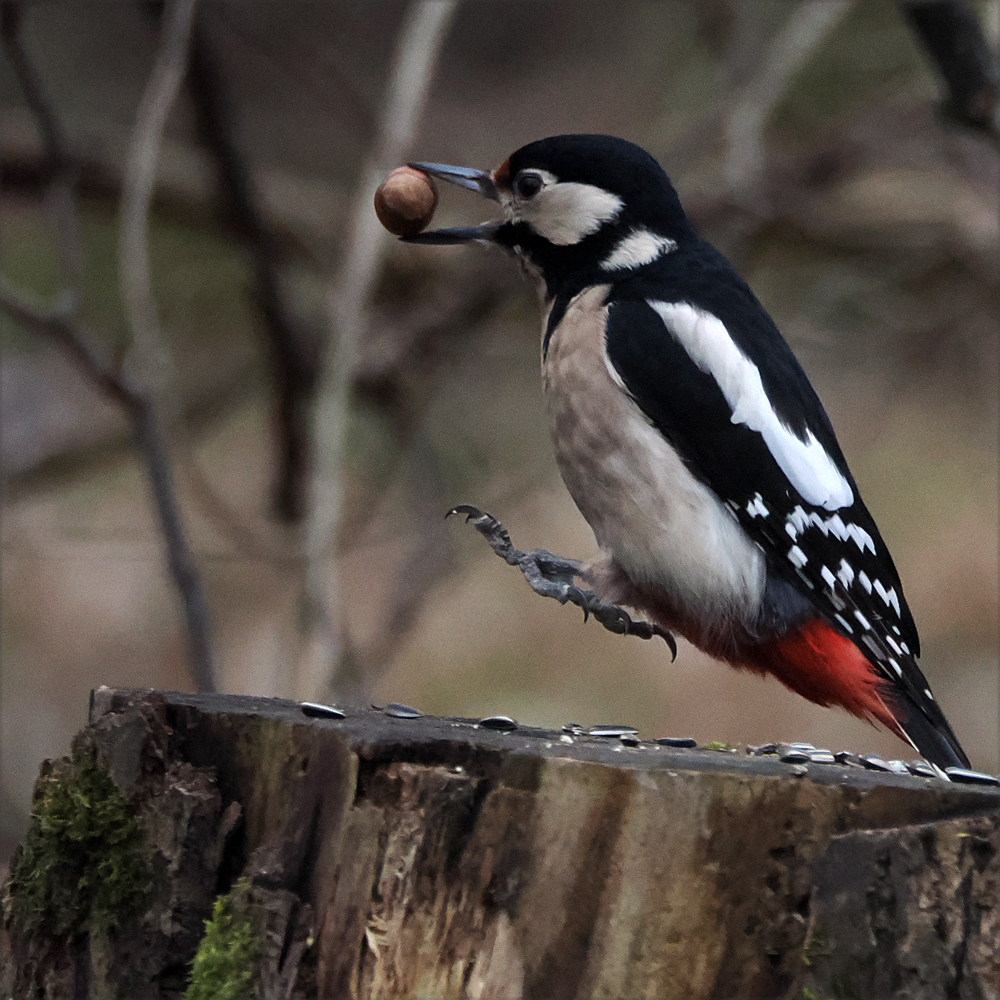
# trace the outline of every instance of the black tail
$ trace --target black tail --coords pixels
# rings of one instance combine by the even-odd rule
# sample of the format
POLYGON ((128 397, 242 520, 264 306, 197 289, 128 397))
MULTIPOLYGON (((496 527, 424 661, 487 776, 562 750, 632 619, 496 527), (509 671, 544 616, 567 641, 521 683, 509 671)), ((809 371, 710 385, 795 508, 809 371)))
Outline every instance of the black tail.
POLYGON ((898 687, 889 692, 890 706, 902 730, 925 759, 943 769, 950 766, 970 768, 970 762, 958 739, 937 703, 932 701, 929 705, 923 701, 919 704, 906 689, 898 687))

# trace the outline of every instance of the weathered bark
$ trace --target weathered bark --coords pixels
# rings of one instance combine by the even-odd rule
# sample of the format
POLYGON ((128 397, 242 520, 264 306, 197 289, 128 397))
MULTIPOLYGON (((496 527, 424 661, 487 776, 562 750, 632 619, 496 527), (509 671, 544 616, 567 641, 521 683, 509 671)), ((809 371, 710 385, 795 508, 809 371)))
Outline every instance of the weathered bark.
POLYGON ((309 719, 295 703, 245 698, 102 691, 95 696, 88 739, 120 789, 136 803, 158 877, 147 909, 108 934, 86 933, 67 943, 20 930, 6 901, 3 994, 178 996, 214 896, 245 876, 261 934, 257 995, 345 997, 996 997, 1000 992, 1000 790, 824 765, 795 769, 772 758, 639 744, 529 729, 496 732, 466 720, 394 717, 376 710, 349 710, 345 719, 309 719))

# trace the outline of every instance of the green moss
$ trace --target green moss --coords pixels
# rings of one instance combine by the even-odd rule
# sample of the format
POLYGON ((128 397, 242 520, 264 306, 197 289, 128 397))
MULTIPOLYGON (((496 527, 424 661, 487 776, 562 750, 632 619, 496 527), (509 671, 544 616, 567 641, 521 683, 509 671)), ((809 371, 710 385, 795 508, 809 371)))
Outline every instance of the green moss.
POLYGON ((145 836, 134 816, 132 806, 121 794, 106 771, 97 764, 92 747, 75 748, 72 757, 45 764, 34 791, 31 821, 24 842, 14 854, 4 907, 16 926, 27 932, 41 929, 56 936, 72 936, 90 928, 106 932, 120 925, 142 905, 152 888, 152 873, 145 849, 145 836))
POLYGON ((228 894, 217 898, 213 906, 213 917, 205 922, 205 932, 193 962, 189 984, 184 996, 185 1000, 239 1000, 253 996, 257 972, 259 940, 256 924, 251 914, 248 881, 240 880, 228 894))
POLYGON ((808 986, 804 986, 802 992, 803 1000, 827 1000, 827 998, 822 997, 817 991, 808 986))
POLYGON ((802 958, 803 964, 807 967, 811 967, 822 959, 829 958, 832 954, 831 946, 822 931, 818 928, 814 928, 810 935, 803 952, 802 958))

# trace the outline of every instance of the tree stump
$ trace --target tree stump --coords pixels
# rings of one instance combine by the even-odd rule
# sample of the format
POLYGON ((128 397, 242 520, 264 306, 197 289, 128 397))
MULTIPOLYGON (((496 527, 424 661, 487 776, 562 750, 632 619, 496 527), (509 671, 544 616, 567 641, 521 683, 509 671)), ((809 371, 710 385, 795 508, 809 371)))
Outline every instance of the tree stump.
POLYGON ((1000 789, 823 764, 789 765, 768 757, 522 728, 489 728, 474 721, 345 708, 345 717, 311 717, 296 703, 277 700, 100 689, 92 697, 90 726, 75 741, 73 759, 45 766, 34 811, 67 840, 47 863, 39 831, 31 832, 15 858, 5 894, 0 988, 5 996, 125 996, 396 997, 935 997, 982 998, 1000 996, 1000 789), (67 915, 52 901, 64 898, 37 874, 45 868, 56 881, 73 848, 77 911, 67 915), (83 838, 81 820, 59 805, 64 791, 102 820, 83 838), (130 841, 133 818, 142 836, 130 841))

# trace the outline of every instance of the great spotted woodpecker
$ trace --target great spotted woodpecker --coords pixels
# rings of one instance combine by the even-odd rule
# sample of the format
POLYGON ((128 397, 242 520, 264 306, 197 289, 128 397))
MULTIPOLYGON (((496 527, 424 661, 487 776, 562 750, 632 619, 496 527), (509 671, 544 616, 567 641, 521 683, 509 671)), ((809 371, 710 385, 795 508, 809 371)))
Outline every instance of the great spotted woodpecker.
POLYGON ((769 673, 806 699, 884 724, 939 767, 968 766, 967 758, 917 664, 920 640, 892 559, 862 498, 816 392, 769 315, 723 255, 696 235, 667 176, 652 156, 628 141, 601 135, 564 135, 533 142, 519 149, 492 173, 432 163, 410 165, 499 202, 504 219, 465 228, 432 230, 407 240, 423 244, 486 241, 516 253, 541 280, 546 306, 541 349, 543 385, 558 465, 572 497, 593 530, 602 555, 582 573, 603 601, 640 610, 662 629, 678 633, 714 657, 759 674, 769 673))

